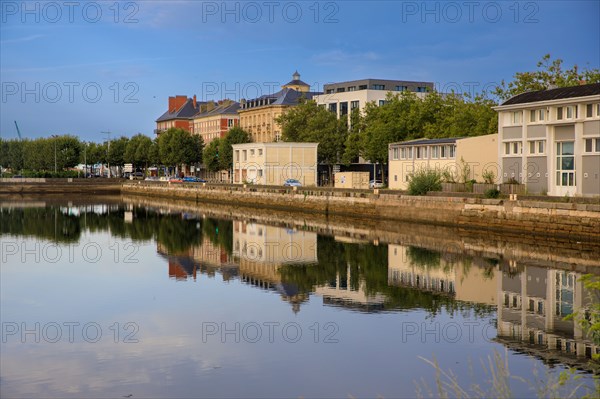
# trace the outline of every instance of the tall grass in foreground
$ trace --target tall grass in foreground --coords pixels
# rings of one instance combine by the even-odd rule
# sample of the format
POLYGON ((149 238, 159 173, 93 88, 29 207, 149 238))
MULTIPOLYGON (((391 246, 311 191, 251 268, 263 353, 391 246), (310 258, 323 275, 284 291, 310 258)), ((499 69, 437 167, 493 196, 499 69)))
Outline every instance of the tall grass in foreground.
POLYGON ((473 398, 516 398, 511 389, 511 381, 524 383, 529 386, 531 395, 526 397, 549 398, 600 398, 600 375, 593 376, 593 382, 581 381, 582 375, 577 373, 575 369, 569 369, 558 373, 554 373, 547 369, 542 376, 537 368, 533 368, 534 380, 528 380, 522 377, 511 374, 508 365, 508 356, 502 357, 495 349, 493 355, 481 360, 481 366, 486 375, 486 381, 472 383, 468 388, 461 385, 457 375, 451 370, 443 370, 436 359, 431 360, 418 357, 434 368, 435 372, 435 387, 430 387, 424 379, 416 383, 416 393, 419 398, 429 397, 434 398, 458 398, 462 399, 473 398))

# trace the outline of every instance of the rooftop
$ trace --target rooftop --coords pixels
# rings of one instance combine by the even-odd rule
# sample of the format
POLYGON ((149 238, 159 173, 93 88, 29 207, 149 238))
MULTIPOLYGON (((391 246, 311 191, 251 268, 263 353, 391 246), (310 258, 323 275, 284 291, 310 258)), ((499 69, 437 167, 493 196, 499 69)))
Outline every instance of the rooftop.
POLYGON ((453 138, 442 138, 432 139, 424 138, 394 143, 389 144, 392 145, 405 146, 410 145, 423 145, 446 144, 452 144, 459 140, 465 137, 455 137, 453 138))
POLYGON ((559 88, 545 90, 533 91, 520 94, 513 97, 504 102, 502 105, 508 105, 521 104, 544 101, 580 97, 596 95, 600 95, 600 83, 594 83, 592 84, 587 84, 583 85, 559 88))

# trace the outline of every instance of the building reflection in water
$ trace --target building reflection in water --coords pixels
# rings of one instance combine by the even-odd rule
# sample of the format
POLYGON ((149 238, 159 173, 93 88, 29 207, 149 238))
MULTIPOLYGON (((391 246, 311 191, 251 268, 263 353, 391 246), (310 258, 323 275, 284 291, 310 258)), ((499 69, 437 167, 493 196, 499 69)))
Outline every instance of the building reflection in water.
POLYGON ((421 290, 449 296, 457 300, 497 306, 497 341, 517 351, 532 354, 549 363, 562 363, 581 368, 588 368, 588 361, 594 353, 600 353, 600 348, 585 334, 577 321, 572 318, 564 318, 575 313, 585 314, 593 303, 598 303, 598 292, 592 293, 583 286, 580 273, 523 264, 519 266, 516 261, 505 262, 482 258, 461 257, 454 254, 443 254, 425 249, 398 245, 388 245, 388 281, 390 285, 406 286, 421 290))
POLYGON ((538 356, 549 362, 561 362, 572 366, 585 367, 584 361, 591 358, 593 353, 600 353, 600 346, 594 344, 584 332, 578 322, 572 318, 564 319, 575 313, 584 314, 591 304, 598 302, 597 292, 593 293, 585 288, 579 273, 527 265, 518 265, 514 261, 502 274, 502 278, 498 280, 498 340, 513 349, 538 356))
MULTIPOLYGON (((375 312, 383 309, 387 297, 381 293, 372 293, 367 291, 366 275, 359 274, 355 280, 353 277, 353 269, 349 263, 344 270, 337 271, 327 284, 315 287, 315 294, 322 297, 324 305, 334 306, 338 306, 362 311, 375 312)), ((369 245, 368 242, 354 240, 343 237, 335 237, 335 241, 342 243, 353 245, 365 244, 369 245)))
POLYGON ((265 289, 278 291, 284 300, 290 303, 295 314, 300 310, 300 304, 308 299, 308 293, 300 291, 297 285, 292 282, 281 280, 281 266, 288 266, 317 264, 317 237, 316 233, 254 223, 238 220, 234 220, 233 225, 233 256, 239 263, 240 279, 244 282, 265 289))

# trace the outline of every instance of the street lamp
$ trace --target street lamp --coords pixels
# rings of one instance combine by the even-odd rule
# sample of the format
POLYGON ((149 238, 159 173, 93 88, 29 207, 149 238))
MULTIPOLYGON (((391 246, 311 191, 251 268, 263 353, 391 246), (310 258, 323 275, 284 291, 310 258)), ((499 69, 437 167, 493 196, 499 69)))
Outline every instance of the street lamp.
POLYGON ((56 135, 51 135, 51 136, 54 140, 54 168, 55 176, 57 173, 57 154, 56 143, 56 139, 59 137, 56 135))

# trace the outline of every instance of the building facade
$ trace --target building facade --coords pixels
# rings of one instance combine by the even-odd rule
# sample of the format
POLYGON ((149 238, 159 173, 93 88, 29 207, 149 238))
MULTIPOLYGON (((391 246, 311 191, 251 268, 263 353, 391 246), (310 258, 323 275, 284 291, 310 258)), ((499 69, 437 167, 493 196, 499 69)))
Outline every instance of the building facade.
POLYGON ((280 142, 276 143, 250 143, 233 145, 233 184, 250 183, 262 185, 283 185, 286 179, 297 179, 305 186, 317 186, 317 149, 318 143, 301 143, 280 142))
POLYGON ((420 98, 424 97, 427 93, 433 91, 434 85, 432 82, 419 82, 395 80, 365 79, 352 81, 335 83, 324 85, 324 93, 314 97, 315 101, 337 115, 338 119, 344 117, 348 118, 348 122, 350 125, 350 117, 352 110, 358 108, 362 113, 367 103, 372 102, 379 106, 385 103, 388 93, 413 92, 420 98))
POLYGON ((197 102, 195 94, 192 99, 185 96, 178 95, 174 97, 169 97, 168 106, 168 110, 159 117, 156 121, 156 128, 153 132, 157 135, 171 128, 180 128, 191 132, 191 121, 193 116, 201 111, 201 105, 207 103, 197 102))
POLYGON ((600 196, 600 83, 524 93, 513 97, 497 107, 499 136, 498 144, 499 160, 503 182, 514 181, 525 184, 530 193, 545 193, 556 196, 574 195, 593 196, 600 196))
POLYGON ((389 189, 407 190, 411 174, 421 169, 434 169, 451 174, 456 181, 460 181, 464 170, 467 166, 469 180, 483 181, 483 171, 493 171, 496 178, 500 175, 497 169, 498 149, 498 134, 462 138, 420 139, 389 144, 389 189))
POLYGON ((200 112, 193 116, 191 122, 191 133, 196 134, 201 136, 205 145, 207 145, 216 138, 223 138, 230 129, 239 125, 239 116, 238 111, 240 107, 239 103, 229 100, 218 101, 218 104, 209 103, 202 107, 200 112))
POLYGON ((253 142, 276 142, 281 140, 281 127, 275 120, 289 108, 297 105, 301 99, 312 99, 316 93, 310 92, 310 86, 301 80, 299 72, 295 72, 291 81, 282 86, 282 90, 272 94, 264 95, 255 99, 241 101, 241 106, 238 112, 240 117, 240 127, 250 134, 253 142))

